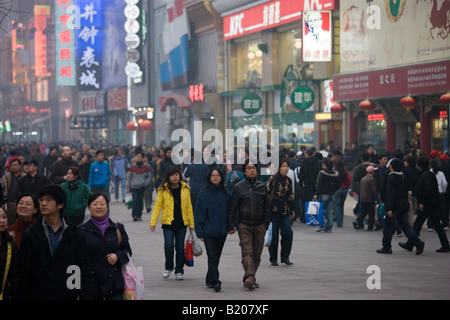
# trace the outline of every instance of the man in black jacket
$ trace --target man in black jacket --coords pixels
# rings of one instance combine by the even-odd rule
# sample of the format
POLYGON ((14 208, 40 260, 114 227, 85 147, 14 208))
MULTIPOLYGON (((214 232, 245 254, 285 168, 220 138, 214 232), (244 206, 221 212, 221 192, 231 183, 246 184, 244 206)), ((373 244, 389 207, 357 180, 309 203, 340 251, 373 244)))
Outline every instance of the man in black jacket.
POLYGON ((301 206, 302 210, 299 214, 300 219, 302 223, 306 223, 305 212, 305 204, 313 199, 315 193, 315 189, 318 175, 322 168, 321 161, 317 159, 314 155, 314 151, 311 147, 305 151, 305 158, 302 162, 300 166, 300 170, 298 174, 298 184, 300 195, 301 202, 301 206))
MULTIPOLYGON (((402 164, 400 159, 392 159, 389 168, 390 172, 387 178, 386 187, 386 200, 385 207, 386 215, 384 219, 383 238, 382 243, 383 247, 377 250, 378 253, 385 254, 391 254, 392 252, 391 246, 392 236, 395 229, 395 222, 396 220, 407 237, 410 244, 410 252, 416 245, 416 254, 418 255, 422 253, 424 248, 424 242, 419 238, 417 233, 409 226, 407 214, 409 208, 408 197, 408 192, 402 171, 402 164)), ((401 242, 398 244, 403 247, 401 242)))
POLYGON ((74 161, 72 158, 70 147, 66 146, 64 146, 61 155, 62 159, 58 161, 56 161, 52 168, 50 176, 50 180, 52 183, 59 184, 66 182, 64 178, 67 174, 69 168, 73 166, 78 167, 78 162, 74 161))
POLYGON ((88 254, 82 231, 74 226, 68 226, 64 221, 62 215, 67 199, 66 193, 57 185, 50 185, 43 188, 39 194, 40 211, 43 217, 26 230, 22 239, 20 252, 21 258, 20 298, 27 300, 66 300, 91 299, 92 295, 90 283, 92 282, 91 273, 88 267, 88 254))
POLYGON ((26 175, 20 178, 17 182, 16 190, 17 192, 17 198, 21 196, 22 194, 26 193, 30 193, 38 197, 40 190, 45 186, 50 184, 50 180, 45 175, 37 173, 38 165, 37 160, 27 160, 24 165, 24 170, 26 173, 26 175))
POLYGON ((265 234, 270 223, 270 206, 267 188, 261 181, 257 180, 257 166, 246 159, 243 170, 245 179, 234 186, 228 210, 228 233, 231 234, 235 233, 237 224, 242 256, 242 263, 244 270, 244 275, 243 279, 245 288, 252 290, 259 286, 255 277, 256 273, 261 261, 261 255, 263 250, 265 234))
MULTIPOLYGON (((423 225, 427 218, 431 219, 438 236, 441 244, 441 248, 437 249, 436 252, 450 252, 450 247, 449 242, 440 220, 439 203, 439 192, 437 180, 435 174, 429 170, 429 161, 427 157, 422 156, 417 159, 418 169, 422 172, 416 189, 418 208, 417 216, 413 225, 414 231, 419 235, 423 225)), ((412 244, 409 238, 407 243, 399 243, 400 246, 408 251, 412 251, 412 244)))

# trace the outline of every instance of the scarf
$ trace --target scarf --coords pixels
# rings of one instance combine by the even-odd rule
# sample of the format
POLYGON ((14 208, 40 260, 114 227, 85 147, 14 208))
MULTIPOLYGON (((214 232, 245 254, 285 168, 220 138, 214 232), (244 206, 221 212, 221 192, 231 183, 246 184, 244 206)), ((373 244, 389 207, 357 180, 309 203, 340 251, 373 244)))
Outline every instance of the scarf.
POLYGON ((109 225, 109 214, 108 212, 105 216, 99 219, 96 218, 92 216, 90 220, 98 227, 102 234, 103 236, 106 230, 109 225))
POLYGON ((72 181, 68 181, 68 186, 69 190, 73 190, 72 191, 77 189, 78 187, 78 179, 76 179, 72 181))

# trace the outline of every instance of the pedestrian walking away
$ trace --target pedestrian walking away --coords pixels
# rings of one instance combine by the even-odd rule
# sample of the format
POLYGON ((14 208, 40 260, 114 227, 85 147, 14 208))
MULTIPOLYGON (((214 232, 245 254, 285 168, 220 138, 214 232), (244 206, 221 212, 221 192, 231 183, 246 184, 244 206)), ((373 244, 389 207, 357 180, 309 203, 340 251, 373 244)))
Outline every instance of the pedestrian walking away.
POLYGON ((141 151, 136 154, 136 160, 130 168, 128 173, 127 184, 127 191, 132 193, 132 216, 134 221, 142 221, 142 212, 144 208, 144 202, 145 188, 151 184, 152 176, 151 169, 149 165, 143 162, 144 155, 141 151))
POLYGON ((160 215, 164 239, 165 269, 163 275, 166 280, 174 269, 177 280, 183 280, 185 256, 184 257, 186 229, 187 227, 194 232, 194 219, 189 187, 182 179, 181 171, 177 167, 173 166, 166 170, 165 178, 162 184, 158 189, 156 201, 152 212, 152 216, 150 222, 150 229, 153 233, 156 229, 156 225, 160 215), (175 266, 174 263, 174 249, 175 251, 175 266))
POLYGON ((194 212, 195 229, 197 237, 204 242, 206 250, 208 263, 208 270, 205 279, 206 286, 213 289, 217 292, 221 290, 222 282, 219 278, 219 263, 227 235, 227 208, 229 201, 229 196, 225 188, 224 181, 224 176, 221 170, 212 169, 206 178, 207 184, 200 192, 197 198, 196 204, 194 212))

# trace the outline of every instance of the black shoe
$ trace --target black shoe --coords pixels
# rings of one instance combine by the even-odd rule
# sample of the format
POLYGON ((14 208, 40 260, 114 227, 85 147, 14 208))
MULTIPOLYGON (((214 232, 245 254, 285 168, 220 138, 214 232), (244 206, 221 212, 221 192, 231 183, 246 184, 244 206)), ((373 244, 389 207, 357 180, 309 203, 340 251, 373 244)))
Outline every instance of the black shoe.
POLYGON ((375 251, 378 253, 383 254, 392 254, 392 250, 390 249, 382 248, 375 251))
POLYGON ((217 282, 214 286, 213 288, 215 292, 219 292, 221 289, 221 283, 219 282, 217 282))
POLYGON ((411 252, 412 251, 414 246, 409 244, 406 242, 399 242, 398 245, 402 248, 406 250, 411 252))
POLYGON ((352 223, 355 230, 359 230, 359 225, 357 221, 353 221, 353 223, 352 223))
POLYGON ((285 263, 287 265, 293 265, 292 261, 291 263, 289 259, 285 260, 282 260, 281 263, 285 263))
POLYGON ((271 265, 274 266, 278 266, 278 263, 275 261, 270 261, 271 265))
POLYGON ((212 283, 207 282, 206 285, 207 287, 212 289, 213 287, 214 289, 214 285, 210 284, 212 283))
POLYGON ((444 246, 440 248, 435 251, 439 253, 450 252, 450 246, 444 246))
POLYGON ((424 246, 425 244, 422 240, 420 243, 416 245, 416 255, 421 255, 419 254, 423 253, 424 249, 424 246))
POLYGON ((151 207, 149 208, 147 208, 146 211, 148 213, 150 213, 152 209, 151 207))

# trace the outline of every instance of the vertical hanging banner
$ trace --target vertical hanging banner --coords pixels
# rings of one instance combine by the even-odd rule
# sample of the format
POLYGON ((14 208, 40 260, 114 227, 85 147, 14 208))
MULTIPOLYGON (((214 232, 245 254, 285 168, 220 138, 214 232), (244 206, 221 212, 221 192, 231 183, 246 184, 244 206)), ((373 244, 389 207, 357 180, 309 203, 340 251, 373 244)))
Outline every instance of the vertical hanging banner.
POLYGON ((78 69, 78 77, 77 84, 80 91, 96 91, 101 90, 102 86, 101 66, 102 60, 102 44, 103 22, 103 9, 102 0, 77 0, 80 12, 80 28, 76 30, 77 46, 77 54, 76 58, 78 69))
POLYGON ((47 19, 50 18, 51 11, 49 5, 34 5, 35 27, 36 28, 35 35, 35 74, 37 77, 48 76, 50 75, 47 69, 47 36, 43 33, 47 26, 47 19))
POLYGON ((331 11, 305 11, 303 18, 303 61, 308 62, 331 62, 332 56, 332 38, 331 11))
POLYGON ((76 86, 76 79, 75 46, 76 42, 75 39, 74 16, 69 14, 69 8, 74 8, 74 0, 55 0, 55 40, 56 62, 56 86, 76 86))

